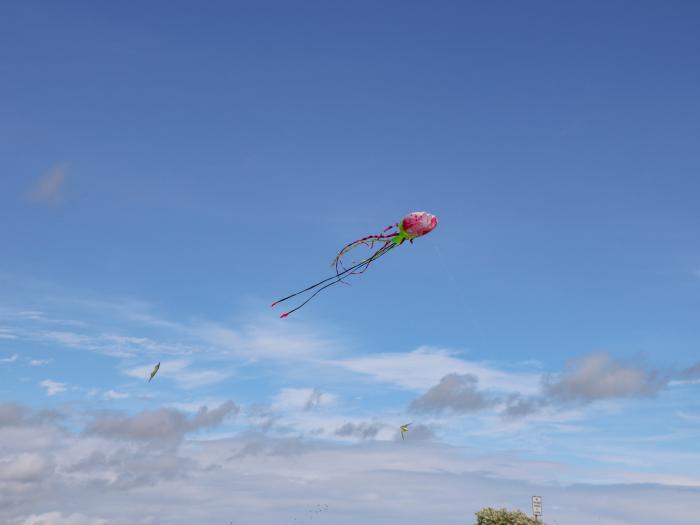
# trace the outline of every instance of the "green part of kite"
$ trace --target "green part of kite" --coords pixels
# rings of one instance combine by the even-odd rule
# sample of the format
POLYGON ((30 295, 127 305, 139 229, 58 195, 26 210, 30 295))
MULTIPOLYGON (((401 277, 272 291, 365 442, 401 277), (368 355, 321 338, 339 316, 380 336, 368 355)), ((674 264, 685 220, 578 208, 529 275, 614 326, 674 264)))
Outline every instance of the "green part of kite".
POLYGON ((401 223, 398 224, 399 232, 395 237, 391 239, 392 242, 398 245, 402 244, 405 240, 410 240, 417 237, 407 233, 403 227, 401 223))

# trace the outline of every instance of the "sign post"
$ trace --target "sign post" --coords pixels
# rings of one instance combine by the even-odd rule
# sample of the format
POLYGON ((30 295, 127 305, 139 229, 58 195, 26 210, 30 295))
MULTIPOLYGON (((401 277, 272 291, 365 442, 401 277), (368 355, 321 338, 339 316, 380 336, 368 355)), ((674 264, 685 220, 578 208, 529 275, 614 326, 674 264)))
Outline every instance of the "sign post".
POLYGON ((542 500, 541 496, 533 496, 532 499, 532 510, 536 521, 539 521, 539 519, 542 513, 542 500))

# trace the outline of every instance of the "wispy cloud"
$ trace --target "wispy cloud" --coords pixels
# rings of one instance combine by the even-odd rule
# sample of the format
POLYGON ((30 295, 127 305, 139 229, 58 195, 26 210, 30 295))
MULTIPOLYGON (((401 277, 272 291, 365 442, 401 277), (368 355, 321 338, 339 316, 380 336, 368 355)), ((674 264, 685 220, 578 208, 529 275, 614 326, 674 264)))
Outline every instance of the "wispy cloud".
POLYGON ((126 399, 130 397, 130 394, 122 392, 116 391, 111 389, 106 391, 103 395, 104 399, 109 400, 117 400, 126 399))
POLYGON ((173 322, 155 315, 149 306, 139 301, 112 301, 76 298, 69 295, 65 298, 61 296, 61 304, 70 304, 72 308, 86 310, 87 318, 80 321, 55 319, 44 311, 30 310, 5 313, 4 318, 15 322, 15 326, 0 327, 0 337, 26 339, 95 352, 114 357, 135 357, 147 354, 158 359, 162 356, 185 356, 199 354, 228 358, 235 357, 249 362, 262 361, 287 361, 310 360, 332 356, 340 349, 337 341, 324 337, 310 328, 292 324, 285 325, 266 323, 237 326, 198 320, 185 323, 173 322))
POLYGON ((114 357, 132 357, 146 353, 153 355, 191 355, 196 349, 191 346, 175 343, 164 343, 147 338, 105 333, 99 334, 82 333, 74 331, 60 330, 38 330, 24 331, 25 336, 29 339, 53 343, 68 347, 95 352, 114 357))
POLYGON ((37 310, 22 310, 18 311, 1 312, 3 317, 20 320, 27 320, 38 321, 47 319, 45 313, 37 310))
MULTIPOLYGON (((234 374, 234 370, 195 369, 190 360, 182 359, 184 360, 172 360, 162 361, 158 373, 154 381, 173 380, 179 386, 186 389, 194 389, 203 386, 220 382, 230 377, 234 374)), ((123 371, 124 375, 146 381, 153 369, 153 364, 149 364, 141 366, 130 368, 123 371)))
POLYGON ((49 364, 51 361, 51 359, 31 359, 29 362, 30 366, 43 366, 49 364))
POLYGON ((682 419, 687 421, 696 422, 700 423, 700 412, 696 413, 693 413, 680 410, 676 412, 677 416, 682 419))
POLYGON ((34 201, 45 202, 60 202, 64 196, 62 191, 66 177, 66 166, 55 166, 47 173, 40 178, 31 192, 31 196, 34 201))
POLYGON ((327 356, 337 350, 337 343, 333 341, 322 337, 310 330, 292 325, 273 325, 267 324, 256 326, 246 326, 239 330, 219 324, 211 323, 199 323, 188 328, 192 333, 207 343, 224 352, 251 360, 270 359, 283 361, 315 358, 327 356))
POLYGON ((540 373, 513 373, 500 370, 492 366, 477 362, 464 360, 447 350, 428 347, 422 347, 407 353, 390 353, 350 358, 334 361, 333 364, 354 372, 367 375, 378 381, 393 384, 411 390, 427 390, 439 382, 446 376, 452 373, 474 376, 484 389, 531 394, 540 392, 540 373))
POLYGON ((16 339, 17 337, 10 329, 6 328, 0 327, 0 339, 16 339))
POLYGON ((64 514, 58 511, 52 511, 40 514, 32 514, 15 523, 19 525, 108 525, 108 520, 99 517, 89 516, 80 513, 64 514))
POLYGON ((272 408, 276 410, 312 410, 319 407, 332 405, 336 399, 332 394, 325 393, 315 388, 285 388, 278 393, 273 401, 272 408))
POLYGON ((40 382, 39 384, 45 388, 46 388, 48 396, 52 396, 65 391, 66 389, 66 383, 57 382, 52 380, 47 379, 40 382))
POLYGON ((18 354, 13 354, 12 356, 4 358, 0 358, 0 363, 11 363, 17 361, 18 357, 18 354))

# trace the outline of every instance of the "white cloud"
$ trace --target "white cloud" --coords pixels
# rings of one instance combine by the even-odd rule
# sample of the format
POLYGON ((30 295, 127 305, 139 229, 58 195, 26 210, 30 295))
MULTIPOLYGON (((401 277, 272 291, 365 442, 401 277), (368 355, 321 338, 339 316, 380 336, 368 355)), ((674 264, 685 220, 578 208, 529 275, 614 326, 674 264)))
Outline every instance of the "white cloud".
POLYGON ((66 389, 66 384, 47 379, 40 382, 40 385, 47 389, 47 395, 52 396, 56 394, 64 392, 66 389))
POLYGON ((13 354, 12 356, 5 358, 0 359, 0 363, 10 363, 15 362, 18 358, 18 354, 13 354))
POLYGON ((45 457, 39 454, 33 453, 23 453, 7 460, 0 460, 0 481, 30 482, 31 481, 41 480, 53 471, 53 463, 45 457))
POLYGON ((0 327, 0 339, 17 339, 17 336, 9 329, 0 327))
POLYGON ((242 330, 238 331, 222 325, 210 323, 202 323, 191 328, 192 332, 209 344, 228 353, 251 360, 264 359, 291 360, 305 359, 330 355, 339 346, 335 342, 321 337, 317 334, 309 330, 290 323, 281 323, 276 325, 256 326, 249 326, 242 330))
POLYGON ((48 364, 52 361, 49 359, 33 359, 29 361, 30 366, 43 366, 48 364))
POLYGON ((337 342, 322 336, 316 331, 297 323, 260 323, 234 327, 227 324, 196 320, 188 323, 171 322, 154 315, 148 305, 138 301, 106 301, 76 298, 65 291, 42 285, 40 292, 49 293, 46 302, 70 305, 71 316, 75 315, 74 310, 83 311, 89 321, 63 321, 51 318, 49 313, 35 311, 13 312, 3 316, 21 322, 18 326, 0 328, 0 337, 13 338, 19 337, 30 340, 53 343, 72 348, 96 352, 113 357, 137 357, 145 354, 158 360, 164 356, 186 356, 196 354, 230 358, 234 356, 250 362, 263 359, 284 361, 327 357, 340 350, 337 342), (115 330, 115 326, 127 325, 132 333, 125 334, 115 330), (145 325, 150 333, 157 332, 153 338, 139 334, 145 325), (48 322, 53 322, 56 326, 46 328, 48 322))
POLYGON ((79 513, 75 513, 68 515, 63 515, 61 512, 55 511, 53 512, 43 513, 39 515, 33 514, 16 522, 20 525, 105 525, 109 522, 104 518, 90 517, 79 513))
MULTIPOLYGON (((193 389, 220 382, 232 376, 234 371, 228 370, 196 369, 192 369, 190 360, 183 359, 181 360, 174 360, 162 361, 158 372, 153 381, 172 380, 176 382, 179 387, 186 389, 193 389)), ((124 375, 147 381, 153 368, 153 364, 145 365, 131 368, 123 371, 124 375)))
POLYGON ((285 411, 290 410, 308 410, 320 407, 326 407, 331 405, 336 401, 336 397, 331 394, 323 392, 317 389, 307 388, 283 388, 275 397, 272 405, 272 409, 285 411))
POLYGON ((66 346, 79 348, 88 346, 92 341, 92 337, 67 331, 47 331, 43 333, 43 337, 47 340, 65 345, 66 346))
POLYGON ((520 393, 524 395, 531 395, 540 391, 540 375, 533 373, 515 373, 505 372, 484 364, 457 358, 450 351, 428 347, 421 347, 409 353, 389 353, 337 360, 332 363, 354 372, 367 375, 378 381, 396 385, 409 390, 427 390, 440 382, 442 378, 450 374, 470 375, 477 378, 482 388, 499 391, 520 393))
POLYGON ((46 317, 45 313, 37 310, 21 310, 19 311, 2 311, 0 315, 3 317, 22 320, 30 320, 35 321, 44 320, 46 317))
POLYGON ((676 412, 676 415, 680 418, 687 421, 696 422, 700 423, 700 412, 696 413, 689 412, 681 410, 680 410, 676 412))
POLYGON ((103 397, 108 400, 116 400, 125 399, 130 397, 131 396, 127 393, 120 392, 113 390, 110 389, 104 393, 103 397))
POLYGON ((26 338, 42 341, 46 341, 77 349, 91 351, 114 357, 132 357, 145 354, 154 355, 184 355, 191 354, 197 349, 191 346, 180 344, 172 344, 160 342, 144 337, 135 337, 109 333, 96 334, 87 334, 63 330, 43 330, 25 331, 26 338))

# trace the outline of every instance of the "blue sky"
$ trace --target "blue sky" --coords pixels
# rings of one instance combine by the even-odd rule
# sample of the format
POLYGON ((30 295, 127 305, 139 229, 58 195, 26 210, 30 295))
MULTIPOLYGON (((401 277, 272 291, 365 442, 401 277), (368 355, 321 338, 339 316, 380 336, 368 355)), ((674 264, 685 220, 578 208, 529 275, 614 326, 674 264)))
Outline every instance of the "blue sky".
POLYGON ((700 124, 698 4, 514 2, 255 2, 150 2, 143 4, 5 2, 0 8, 0 463, 0 517, 19 525, 220 522, 297 523, 320 503, 330 508, 316 519, 329 523, 461 523, 483 505, 527 509, 533 492, 543 494, 545 520, 563 524, 687 523, 687 513, 699 511, 700 339, 700 252, 697 247, 700 124), (284 321, 269 303, 330 274, 330 259, 347 241, 379 231, 412 210, 428 210, 441 219, 436 231, 385 256, 349 287, 330 289, 284 321), (148 501, 164 501, 175 491, 183 501, 153 511, 148 501), (67 495, 95 491, 90 504, 67 503, 67 495), (397 425, 414 420, 410 442, 401 442, 397 425), (678 514, 648 505, 659 497, 673 501, 678 514), (157 361, 164 363, 153 383, 144 380, 157 361), (619 506, 599 501, 616 490, 619 506), (236 496, 216 488, 235 483, 236 496))

